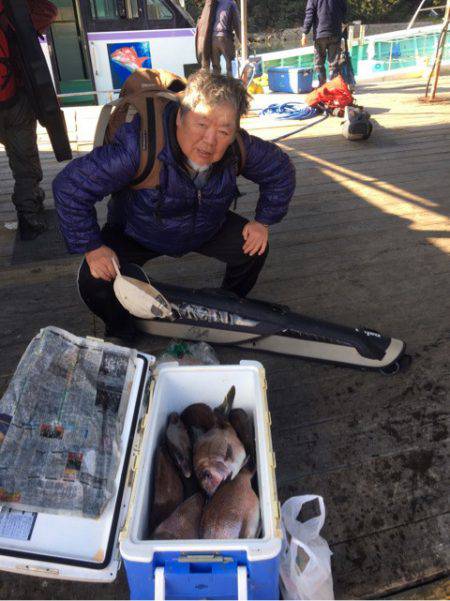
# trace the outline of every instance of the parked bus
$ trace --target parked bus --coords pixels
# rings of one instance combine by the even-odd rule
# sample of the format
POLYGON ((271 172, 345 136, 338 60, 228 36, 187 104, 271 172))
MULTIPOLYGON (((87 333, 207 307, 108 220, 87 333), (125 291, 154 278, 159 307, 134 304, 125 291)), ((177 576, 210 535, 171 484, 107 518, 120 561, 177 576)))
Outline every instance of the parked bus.
POLYGON ((174 0, 52 0, 59 9, 58 19, 51 27, 41 44, 50 66, 56 90, 61 96, 61 105, 102 104, 111 99, 111 91, 119 89, 128 75, 137 67, 166 69, 187 77, 197 66, 195 51, 195 25, 191 16, 174 0), (98 94, 85 94, 96 90, 98 94))

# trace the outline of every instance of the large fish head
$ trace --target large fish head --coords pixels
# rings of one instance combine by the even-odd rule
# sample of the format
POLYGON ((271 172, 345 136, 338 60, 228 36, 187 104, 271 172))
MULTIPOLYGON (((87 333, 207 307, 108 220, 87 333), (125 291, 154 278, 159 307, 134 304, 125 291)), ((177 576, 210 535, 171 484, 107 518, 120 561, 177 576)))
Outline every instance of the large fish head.
POLYGON ((196 465, 195 468, 197 478, 201 486, 209 496, 212 496, 222 482, 229 478, 230 474, 230 468, 222 461, 209 458, 209 459, 196 465))

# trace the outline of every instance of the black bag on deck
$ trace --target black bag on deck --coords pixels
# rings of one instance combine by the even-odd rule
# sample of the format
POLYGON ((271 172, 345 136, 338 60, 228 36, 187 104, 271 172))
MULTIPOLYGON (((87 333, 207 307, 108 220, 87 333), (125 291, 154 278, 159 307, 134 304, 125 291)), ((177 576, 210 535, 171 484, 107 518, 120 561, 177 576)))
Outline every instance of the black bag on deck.
POLYGON ((345 138, 353 141, 358 140, 365 140, 369 138, 372 132, 373 128, 369 113, 361 107, 355 106, 346 106, 344 112, 344 120, 342 124, 342 132, 345 138))

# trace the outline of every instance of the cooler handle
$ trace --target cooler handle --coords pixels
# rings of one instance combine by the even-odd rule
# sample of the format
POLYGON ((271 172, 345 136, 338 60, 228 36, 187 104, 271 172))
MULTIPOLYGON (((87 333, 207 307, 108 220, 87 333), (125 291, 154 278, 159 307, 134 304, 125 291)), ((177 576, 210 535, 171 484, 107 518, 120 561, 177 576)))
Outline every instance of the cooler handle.
POLYGON ((154 597, 155 601, 165 601, 165 586, 164 571, 164 567, 157 567, 155 570, 155 578, 154 597))
POLYGON ((247 584, 247 570, 246 566, 238 566, 237 571, 237 579, 238 597, 237 597, 239 601, 247 601, 248 597, 247 584))
MULTIPOLYGON (((246 566, 238 566, 237 571, 237 575, 238 601, 247 601, 248 597, 247 592, 247 571, 246 566)), ((164 567, 157 567, 155 570, 155 580, 154 597, 155 601, 165 601, 165 590, 164 567)))

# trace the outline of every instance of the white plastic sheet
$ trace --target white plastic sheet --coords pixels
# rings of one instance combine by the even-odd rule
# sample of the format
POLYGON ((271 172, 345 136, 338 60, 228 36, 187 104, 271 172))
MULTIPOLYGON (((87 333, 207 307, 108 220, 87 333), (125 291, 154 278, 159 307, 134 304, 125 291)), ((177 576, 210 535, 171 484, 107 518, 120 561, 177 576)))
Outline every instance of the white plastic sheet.
POLYGON ((280 566, 281 587, 283 599, 318 600, 334 600, 333 583, 331 569, 331 552, 327 543, 320 533, 325 521, 325 508, 323 498, 316 495, 306 495, 289 498, 282 506, 281 512, 282 516, 283 542, 280 566), (298 519, 300 511, 305 503, 317 500, 320 511, 319 515, 303 522, 298 519))

